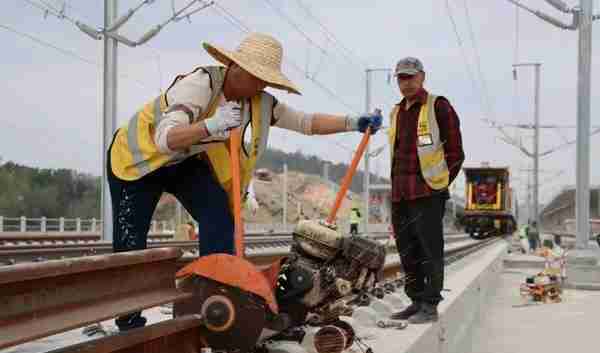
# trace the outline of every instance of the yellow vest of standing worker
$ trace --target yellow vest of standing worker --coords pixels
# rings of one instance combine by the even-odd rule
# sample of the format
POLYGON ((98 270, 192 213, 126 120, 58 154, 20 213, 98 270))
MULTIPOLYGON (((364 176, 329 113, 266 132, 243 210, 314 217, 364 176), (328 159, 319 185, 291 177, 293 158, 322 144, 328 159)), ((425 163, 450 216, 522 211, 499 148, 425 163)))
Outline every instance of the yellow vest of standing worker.
POLYGON ((357 224, 360 222, 360 218, 357 210, 352 209, 350 212, 350 223, 353 224, 357 224))
MULTIPOLYGON (((449 184, 449 172, 444 153, 443 143, 440 139, 440 135, 439 126, 436 119, 434 104, 437 97, 429 94, 427 98, 427 102, 421 107, 418 119, 417 130, 417 151, 422 175, 429 186, 435 190, 441 190, 447 188, 449 184)), ((396 138, 396 130, 397 118, 400 106, 396 105, 390 115, 390 128, 388 132, 389 136, 392 162, 396 138)))
MULTIPOLYGON (((164 112, 168 110, 165 93, 148 103, 129 120, 128 124, 120 128, 117 132, 110 152, 113 173, 121 179, 129 181, 137 180, 174 160, 182 160, 197 154, 201 152, 196 145, 174 156, 161 153, 155 144, 153 136, 156 128, 164 116, 164 112)), ((261 92, 250 99, 242 102, 242 136, 244 136, 247 128, 251 128, 251 141, 249 146, 245 145, 241 147, 240 156, 241 189, 244 194, 253 173, 256 163, 266 148, 272 117, 273 106, 275 101, 273 96, 265 92, 261 92)), ((232 200, 232 176, 230 167, 229 146, 229 139, 224 141, 211 143, 205 151, 217 179, 232 200)), ((214 115, 221 95, 224 81, 225 67, 202 67, 201 69, 208 73, 211 81, 212 93, 207 109, 198 117, 191 119, 190 123, 205 119, 214 115)), ((185 76, 176 77, 175 82, 185 76)))

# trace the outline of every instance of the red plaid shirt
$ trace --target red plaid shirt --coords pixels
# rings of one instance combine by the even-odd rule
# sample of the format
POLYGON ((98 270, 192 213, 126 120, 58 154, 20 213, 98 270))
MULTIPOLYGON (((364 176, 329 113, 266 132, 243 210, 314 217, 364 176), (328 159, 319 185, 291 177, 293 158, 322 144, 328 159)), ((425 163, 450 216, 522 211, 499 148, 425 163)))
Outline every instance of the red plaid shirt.
MULTIPOLYGON (((441 193, 448 198, 448 190, 432 190, 427 184, 422 175, 417 152, 417 124, 421 106, 426 104, 428 92, 423 89, 417 95, 417 99, 410 108, 406 111, 406 98, 399 103, 399 110, 396 123, 396 135, 392 165, 392 202, 397 202, 403 200, 411 200, 429 196, 435 193, 441 193)), ((436 101, 434 106, 441 139, 444 144, 444 150, 450 176, 450 184, 454 180, 460 169, 464 160, 464 156, 458 116, 447 99, 440 96, 436 101)))

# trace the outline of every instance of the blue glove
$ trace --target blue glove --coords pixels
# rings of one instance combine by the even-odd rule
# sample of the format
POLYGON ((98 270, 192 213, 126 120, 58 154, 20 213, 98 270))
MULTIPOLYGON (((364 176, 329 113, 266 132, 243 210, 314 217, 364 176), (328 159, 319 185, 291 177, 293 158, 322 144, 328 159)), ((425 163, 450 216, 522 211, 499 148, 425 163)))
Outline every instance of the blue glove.
POLYGON ((381 128, 383 119, 379 111, 378 112, 367 115, 360 116, 357 121, 358 131, 365 133, 368 127, 372 128, 371 129, 371 134, 374 134, 381 128))

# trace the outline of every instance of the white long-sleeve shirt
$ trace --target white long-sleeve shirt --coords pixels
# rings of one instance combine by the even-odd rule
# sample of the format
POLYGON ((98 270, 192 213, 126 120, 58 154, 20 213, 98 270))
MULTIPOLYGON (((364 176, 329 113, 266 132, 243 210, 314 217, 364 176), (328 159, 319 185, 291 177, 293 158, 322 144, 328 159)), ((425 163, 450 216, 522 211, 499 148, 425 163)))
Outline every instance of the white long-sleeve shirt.
MULTIPOLYGON (((170 106, 179 105, 183 105, 192 112, 194 117, 198 116, 208 106, 212 92, 209 75, 202 70, 198 70, 177 81, 167 92, 167 101, 170 106)), ((312 131, 312 123, 313 115, 295 110, 281 102, 276 102, 273 111, 274 126, 298 132, 306 135, 310 135, 312 131)), ((163 118, 155 130, 154 141, 159 150, 163 153, 175 155, 179 152, 169 149, 167 142, 167 136, 170 130, 176 126, 189 125, 190 121, 188 114, 180 110, 176 110, 165 113, 163 118)), ((225 100, 223 94, 221 94, 219 106, 225 105, 225 100)), ((205 141, 210 141, 210 137, 205 141)))

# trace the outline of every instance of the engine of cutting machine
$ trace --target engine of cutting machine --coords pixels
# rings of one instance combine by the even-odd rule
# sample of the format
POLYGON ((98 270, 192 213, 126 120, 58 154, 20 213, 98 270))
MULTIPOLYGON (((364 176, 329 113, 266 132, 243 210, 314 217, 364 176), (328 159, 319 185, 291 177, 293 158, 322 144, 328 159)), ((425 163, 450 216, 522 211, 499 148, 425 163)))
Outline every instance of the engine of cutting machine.
POLYGON ((308 221, 301 221, 294 230, 291 252, 282 265, 277 283, 276 296, 281 311, 293 314, 295 324, 301 324, 307 314, 311 313, 321 323, 337 319, 338 315, 346 314, 349 307, 344 304, 354 296, 372 289, 377 282, 381 280, 386 253, 383 245, 374 240, 357 236, 344 236, 333 227, 320 222, 308 221))

